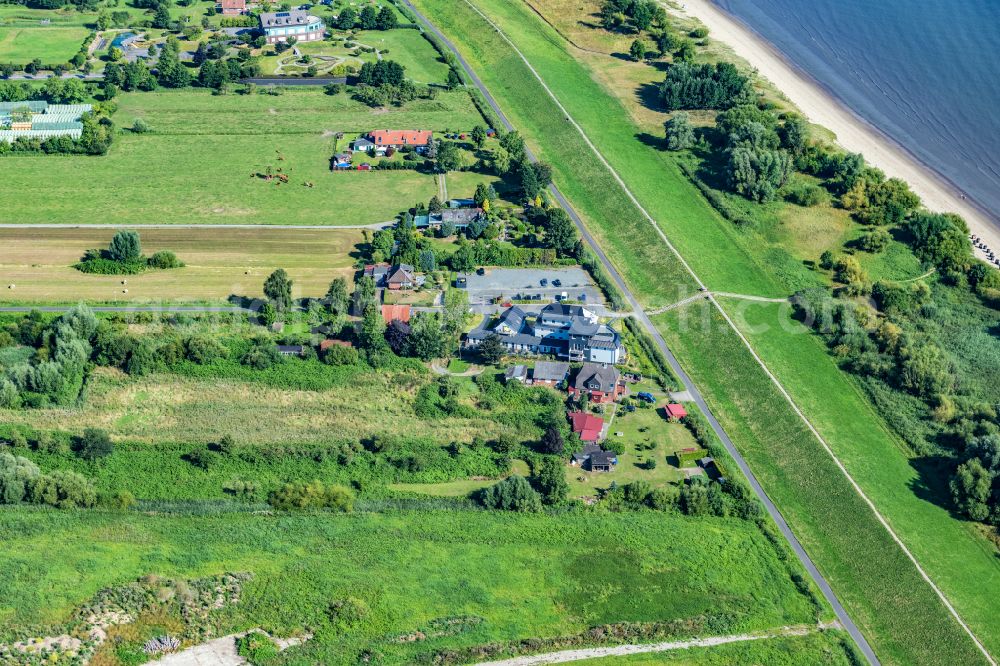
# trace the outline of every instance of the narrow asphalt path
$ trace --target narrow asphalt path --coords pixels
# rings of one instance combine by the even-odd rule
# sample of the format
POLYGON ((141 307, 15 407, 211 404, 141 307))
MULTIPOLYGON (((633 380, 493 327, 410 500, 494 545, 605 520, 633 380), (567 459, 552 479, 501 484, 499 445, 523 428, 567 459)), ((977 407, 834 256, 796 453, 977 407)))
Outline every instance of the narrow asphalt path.
MULTIPOLYGON (((839 621, 855 642, 870 664, 877 666, 881 663, 870 645, 802 546, 777 508, 768 496, 747 463, 708 406, 703 396, 683 369, 659 332, 645 313, 617 270, 585 226, 582 220, 556 186, 552 184, 549 189, 553 196, 571 217, 585 240, 595 253, 629 303, 635 315, 667 359, 671 368, 707 419, 712 428, 730 454, 799 560, 833 609, 839 621)), ((401 0, 424 27, 437 37, 454 55, 468 77, 478 89, 508 131, 513 131, 514 127, 484 84, 451 40, 414 7, 410 0, 401 0)), ((537 159, 528 149, 529 160, 537 159)))

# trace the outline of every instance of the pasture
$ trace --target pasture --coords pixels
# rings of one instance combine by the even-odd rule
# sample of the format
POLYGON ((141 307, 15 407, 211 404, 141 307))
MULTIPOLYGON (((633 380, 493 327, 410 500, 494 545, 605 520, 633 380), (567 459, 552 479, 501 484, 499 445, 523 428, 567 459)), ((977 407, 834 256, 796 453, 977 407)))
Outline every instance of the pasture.
POLYGON ((284 268, 293 280, 293 297, 321 297, 336 276, 352 277, 353 269, 352 253, 356 244, 362 242, 362 231, 343 229, 301 230, 265 228, 243 229, 178 229, 162 228, 140 229, 143 251, 148 255, 160 250, 172 250, 187 265, 181 269, 158 270, 127 276, 128 286, 121 285, 122 276, 84 274, 71 267, 88 248, 105 248, 114 234, 114 229, 72 228, 1 228, 0 239, 5 251, 0 255, 0 280, 7 300, 28 303, 73 303, 80 300, 169 303, 188 301, 223 301, 231 295, 261 297, 263 280, 275 269, 284 268))
MULTIPOLYGON (((980 654, 835 465, 833 461, 791 409, 733 331, 707 302, 698 302, 656 317, 654 321, 704 394, 708 402, 802 542, 881 657, 896 663, 981 663, 980 654), (927 627, 934 627, 933 640, 927 640, 927 627)), ((885 432, 875 423, 843 426, 853 432, 871 428, 873 433, 843 451, 860 466, 875 467, 893 464, 865 446, 885 432)), ((844 419, 843 405, 836 387, 825 385, 822 401, 834 400, 829 417, 844 419)), ((775 335, 775 343, 787 354, 799 344, 814 345, 821 352, 818 342, 803 334, 799 343, 775 335)), ((950 545, 937 555, 947 561, 954 552, 950 545)), ((975 625, 985 639, 990 633, 989 626, 975 625)), ((811 416, 815 404, 802 405, 811 416)), ((869 473, 877 476, 883 473, 873 469, 869 473)), ((815 364, 829 360, 811 359, 815 364)), ((970 593, 969 602, 977 603, 970 593)))
POLYGON ((87 29, 80 27, 52 26, 24 27, 4 27, 0 24, 0 62, 20 64, 27 63, 36 58, 41 59, 43 63, 65 63, 78 52, 83 41, 89 33, 87 29))
POLYGON ((438 190, 433 175, 411 171, 331 173, 328 162, 335 149, 335 133, 367 131, 379 126, 443 128, 461 125, 471 126, 482 122, 466 92, 443 93, 435 100, 416 100, 402 109, 379 113, 342 95, 328 96, 320 90, 293 90, 282 95, 212 96, 207 90, 122 94, 114 121, 127 127, 140 117, 154 130, 147 134, 123 133, 106 156, 20 155, 5 160, 5 222, 84 224, 95 222, 119 224, 164 223, 206 224, 221 223, 338 226, 387 222, 418 201, 427 202, 438 190), (287 183, 262 178, 269 171, 288 175, 287 183))

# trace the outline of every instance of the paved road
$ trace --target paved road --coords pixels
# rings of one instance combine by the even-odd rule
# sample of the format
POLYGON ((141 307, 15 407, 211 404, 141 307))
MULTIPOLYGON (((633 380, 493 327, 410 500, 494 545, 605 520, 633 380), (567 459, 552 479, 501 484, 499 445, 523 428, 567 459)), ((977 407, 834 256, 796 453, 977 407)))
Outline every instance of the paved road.
POLYGON ((165 224, 151 223, 129 224, 109 224, 105 223, 89 224, 66 224, 34 223, 14 224, 6 223, 0 224, 0 228, 12 228, 85 229, 89 228, 100 229, 104 228, 117 229, 125 228, 132 229, 266 229, 332 231, 348 229, 364 229, 379 230, 395 226, 396 220, 386 222, 376 223, 365 225, 282 225, 274 224, 165 224))
MULTIPOLYGON (((587 230, 579 216, 554 184, 549 189, 556 200, 570 215, 583 237, 593 250, 626 298, 634 312, 637 319, 647 331, 666 358, 671 368, 707 419, 712 428, 749 482, 751 487, 810 576, 834 610, 837 618, 856 643, 870 664, 878 666, 880 662, 864 636, 850 617, 826 580, 816 567, 773 502, 769 498, 749 466, 707 405, 706 401, 666 344, 664 340, 605 253, 587 230)), ((479 90, 508 131, 515 129, 485 85, 448 37, 444 34, 416 9, 409 0, 402 0, 422 25, 439 39, 453 53, 471 81, 479 90)), ((528 150, 529 159, 535 160, 534 155, 528 150)))
POLYGON ((252 83, 263 86, 273 86, 277 85, 288 86, 322 86, 331 83, 346 84, 346 77, 297 77, 271 78, 261 77, 259 78, 253 78, 241 79, 239 83, 252 83))

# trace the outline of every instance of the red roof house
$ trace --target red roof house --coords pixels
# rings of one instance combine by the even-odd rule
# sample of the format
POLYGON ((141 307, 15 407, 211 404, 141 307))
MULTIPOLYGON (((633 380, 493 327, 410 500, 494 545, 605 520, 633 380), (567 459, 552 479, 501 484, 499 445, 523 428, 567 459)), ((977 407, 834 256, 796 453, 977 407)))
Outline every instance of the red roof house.
POLYGON ((240 15, 246 12, 246 0, 219 0, 215 9, 223 15, 231 16, 232 15, 240 15))
POLYGON ((678 421, 682 418, 687 416, 687 413, 685 409, 681 404, 673 403, 669 403, 664 406, 665 415, 669 421, 678 421))
POLYGON ((381 311, 385 323, 389 325, 392 321, 397 320, 407 324, 410 320, 411 312, 409 305, 382 305, 381 311))
POLYGON ((377 147, 381 146, 386 147, 391 146, 395 147, 412 146, 426 146, 430 143, 433 133, 429 130, 375 130, 370 133, 369 138, 377 147))
POLYGON ((595 442, 599 440, 604 426, 604 419, 584 412, 577 411, 569 414, 572 430, 580 436, 581 441, 586 442, 595 442))

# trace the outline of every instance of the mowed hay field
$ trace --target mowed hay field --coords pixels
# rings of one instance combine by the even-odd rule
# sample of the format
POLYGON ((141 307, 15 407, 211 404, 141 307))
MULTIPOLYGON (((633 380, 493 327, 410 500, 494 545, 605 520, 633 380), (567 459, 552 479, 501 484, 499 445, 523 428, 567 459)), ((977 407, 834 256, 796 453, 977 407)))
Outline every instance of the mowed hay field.
POLYGON ((32 303, 71 303, 79 300, 148 302, 165 303, 194 300, 221 301, 232 295, 256 297, 262 295, 263 280, 276 268, 284 268, 293 280, 293 297, 321 297, 336 276, 350 277, 353 270, 352 250, 362 239, 362 231, 351 229, 300 230, 263 228, 245 229, 152 228, 140 230, 143 252, 148 255, 159 250, 172 250, 187 265, 181 269, 152 270, 136 275, 123 276, 83 274, 72 267, 87 248, 105 248, 115 233, 113 229, 65 228, 0 228, 0 283, 5 301, 32 303))
POLYGON ((349 99, 346 95, 328 96, 318 89, 289 91, 283 95, 213 96, 205 90, 124 94, 114 119, 119 126, 130 127, 136 118, 142 118, 154 131, 140 135, 123 132, 106 156, 14 156, 0 164, 4 185, 4 222, 14 223, 215 224, 359 225, 386 222, 419 201, 427 202, 437 191, 434 176, 414 171, 368 172, 330 172, 328 162, 335 149, 335 132, 355 133, 380 128, 443 128, 475 125, 481 121, 467 92, 443 93, 435 100, 417 100, 400 109, 378 112, 349 99), (285 184, 256 177, 269 170, 289 176, 285 184))
POLYGON ((90 31, 83 27, 50 26, 38 27, 0 27, 0 63, 12 62, 16 65, 23 65, 38 57, 45 64, 64 64, 78 52, 83 41, 90 31))

